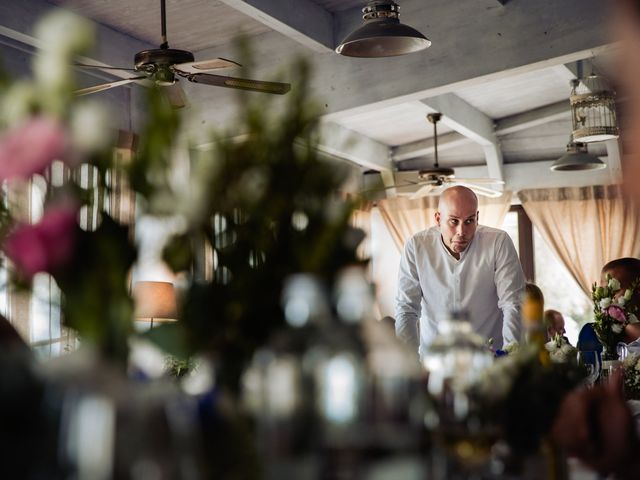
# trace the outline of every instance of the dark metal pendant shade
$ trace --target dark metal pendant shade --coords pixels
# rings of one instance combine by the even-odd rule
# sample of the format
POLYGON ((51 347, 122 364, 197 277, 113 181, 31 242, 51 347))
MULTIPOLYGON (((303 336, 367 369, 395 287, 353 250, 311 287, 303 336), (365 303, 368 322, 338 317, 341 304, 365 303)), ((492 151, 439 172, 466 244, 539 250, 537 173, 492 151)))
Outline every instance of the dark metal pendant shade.
POLYGON ((573 171, 596 170, 606 168, 606 164, 594 155, 588 153, 587 146, 585 143, 571 141, 567 146, 567 153, 554 162, 550 168, 554 171, 573 171))
POLYGON ((399 6, 392 1, 372 0, 363 10, 363 17, 365 24, 348 35, 336 49, 337 53, 347 56, 372 58, 402 55, 415 52, 429 47, 431 43, 423 34, 411 27, 401 24, 399 20, 399 6))

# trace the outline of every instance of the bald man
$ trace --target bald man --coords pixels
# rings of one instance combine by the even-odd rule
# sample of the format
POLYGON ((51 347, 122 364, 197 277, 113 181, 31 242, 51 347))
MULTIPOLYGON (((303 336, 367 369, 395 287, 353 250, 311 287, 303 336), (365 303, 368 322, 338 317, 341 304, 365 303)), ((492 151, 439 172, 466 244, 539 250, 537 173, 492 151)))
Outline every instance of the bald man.
POLYGON ((456 186, 444 191, 440 198, 438 210, 435 214, 436 226, 417 233, 406 243, 400 265, 398 289, 396 299, 396 333, 399 338, 417 349, 421 357, 426 352, 437 331, 438 324, 451 310, 466 310, 475 332, 487 339, 492 338, 496 348, 520 339, 521 329, 519 314, 520 301, 525 285, 524 277, 516 251, 510 238, 505 231, 478 225, 478 198, 469 188, 456 186))

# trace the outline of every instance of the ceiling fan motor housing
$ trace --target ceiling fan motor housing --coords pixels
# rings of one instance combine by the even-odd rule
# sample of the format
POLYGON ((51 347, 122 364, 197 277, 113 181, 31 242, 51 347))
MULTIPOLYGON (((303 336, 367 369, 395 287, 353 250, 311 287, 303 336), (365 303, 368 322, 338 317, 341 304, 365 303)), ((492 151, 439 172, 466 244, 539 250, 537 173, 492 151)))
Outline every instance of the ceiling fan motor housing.
POLYGON ((136 54, 134 58, 135 70, 143 72, 155 76, 155 81, 159 84, 173 84, 175 81, 175 76, 171 68, 171 66, 183 63, 193 62, 195 60, 193 54, 189 51, 174 49, 152 49, 142 51, 136 54))

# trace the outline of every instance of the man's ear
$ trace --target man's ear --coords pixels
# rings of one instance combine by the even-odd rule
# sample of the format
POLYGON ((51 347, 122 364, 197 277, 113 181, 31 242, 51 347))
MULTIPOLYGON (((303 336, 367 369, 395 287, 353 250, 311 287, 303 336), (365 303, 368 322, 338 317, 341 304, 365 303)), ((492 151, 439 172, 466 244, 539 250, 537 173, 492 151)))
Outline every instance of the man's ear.
POLYGON ((436 211, 434 216, 435 218, 436 224, 439 228, 440 226, 441 215, 439 211, 436 211))
POLYGON ((479 211, 477 211, 476 214, 476 223, 479 223, 479 211))

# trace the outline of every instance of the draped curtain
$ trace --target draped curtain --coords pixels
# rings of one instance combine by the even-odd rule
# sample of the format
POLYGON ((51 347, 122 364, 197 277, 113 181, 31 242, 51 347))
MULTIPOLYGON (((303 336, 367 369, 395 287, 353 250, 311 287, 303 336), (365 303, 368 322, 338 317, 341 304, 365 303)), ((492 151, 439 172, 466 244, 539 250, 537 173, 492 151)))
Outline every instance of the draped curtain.
POLYGON ((609 261, 622 257, 637 257, 640 253, 640 217, 638 208, 626 201, 623 196, 621 187, 617 185, 573 188, 522 190, 518 195, 527 214, 546 242, 553 249, 586 294, 590 296, 591 285, 600 278, 601 268, 609 261))
MULTIPOLYGON (((437 210, 439 197, 435 196, 428 196, 419 199, 411 200, 403 197, 390 198, 379 201, 377 206, 398 250, 402 251, 407 240, 415 233, 435 225, 434 215, 437 210)), ((498 198, 479 197, 479 223, 487 226, 500 228, 509 209, 511 201, 511 192, 506 192, 498 198)))

